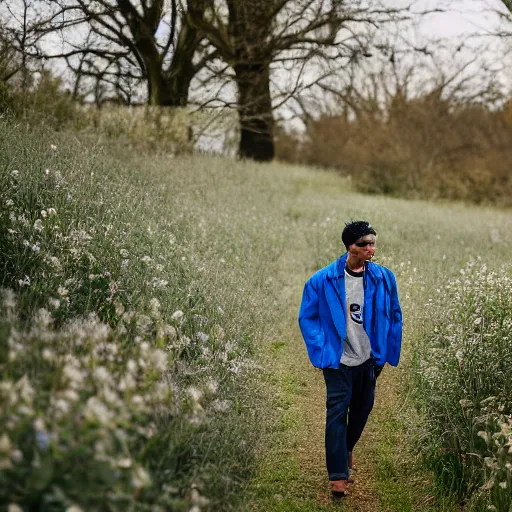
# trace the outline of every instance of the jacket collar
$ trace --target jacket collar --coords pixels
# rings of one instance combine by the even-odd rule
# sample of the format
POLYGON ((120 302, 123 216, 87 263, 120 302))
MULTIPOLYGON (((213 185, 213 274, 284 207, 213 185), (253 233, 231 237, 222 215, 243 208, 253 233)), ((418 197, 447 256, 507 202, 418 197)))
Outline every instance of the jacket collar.
MULTIPOLYGON (((345 274, 345 269, 346 263, 348 256, 348 252, 346 252, 335 261, 333 263, 327 275, 330 279, 344 278, 345 274)), ((374 282, 378 282, 380 273, 377 272, 377 265, 371 262, 367 261, 365 264, 365 277, 367 276, 371 278, 374 282)))

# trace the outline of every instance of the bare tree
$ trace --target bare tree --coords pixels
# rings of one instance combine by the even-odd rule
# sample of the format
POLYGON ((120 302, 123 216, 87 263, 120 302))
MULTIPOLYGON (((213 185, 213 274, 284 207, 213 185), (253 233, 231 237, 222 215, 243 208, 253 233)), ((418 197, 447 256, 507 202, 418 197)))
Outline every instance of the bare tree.
POLYGON ((16 55, 16 66, 11 66, 13 72, 10 78, 15 77, 20 88, 25 92, 32 83, 33 74, 31 68, 32 61, 31 56, 36 50, 40 37, 35 30, 37 23, 35 19, 41 15, 38 0, 17 0, 14 2, 4 0, 0 5, 0 17, 3 26, 2 31, 5 47, 12 55, 16 55))
POLYGON ((21 70, 22 63, 18 53, 14 49, 11 41, 4 27, 0 24, 0 82, 7 82, 21 70))
MULTIPOLYGON (((149 104, 164 106, 182 106, 187 105, 190 81, 206 61, 214 56, 208 45, 201 44, 203 37, 197 28, 188 23, 185 7, 174 0, 50 0, 45 2, 46 8, 44 16, 38 16, 32 27, 33 32, 41 39, 49 40, 53 37, 52 44, 42 45, 28 54, 32 57, 42 59, 65 59, 72 70, 79 74, 78 85, 85 76, 108 83, 120 94, 128 87, 127 82, 145 83, 147 87, 147 96, 149 104), (61 38, 61 51, 49 50, 50 46, 55 48, 55 33, 59 33, 61 38)), ((5 0, 12 3, 30 0, 5 0)))
POLYGON ((308 64, 321 61, 344 62, 366 52, 368 29, 393 18, 400 11, 384 7, 378 1, 318 0, 226 0, 225 3, 217 2, 206 9, 191 0, 188 10, 190 24, 203 32, 225 62, 233 68, 238 92, 237 102, 241 134, 239 156, 264 161, 274 158, 273 127, 273 110, 276 106, 272 101, 270 84, 272 71, 291 64, 290 72, 295 75, 295 83, 287 94, 294 94, 302 87, 308 64))

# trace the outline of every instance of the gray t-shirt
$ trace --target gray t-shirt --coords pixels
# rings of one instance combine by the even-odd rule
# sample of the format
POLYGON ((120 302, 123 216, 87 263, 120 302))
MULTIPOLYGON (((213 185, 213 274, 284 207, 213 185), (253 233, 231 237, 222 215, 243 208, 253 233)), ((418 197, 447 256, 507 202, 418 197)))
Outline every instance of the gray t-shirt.
POLYGON ((364 301, 363 272, 358 273, 345 269, 345 283, 347 308, 346 317, 346 328, 347 337, 345 341, 341 359, 341 363, 348 366, 356 366, 362 364, 370 358, 371 354, 371 347, 369 338, 363 327, 364 301))

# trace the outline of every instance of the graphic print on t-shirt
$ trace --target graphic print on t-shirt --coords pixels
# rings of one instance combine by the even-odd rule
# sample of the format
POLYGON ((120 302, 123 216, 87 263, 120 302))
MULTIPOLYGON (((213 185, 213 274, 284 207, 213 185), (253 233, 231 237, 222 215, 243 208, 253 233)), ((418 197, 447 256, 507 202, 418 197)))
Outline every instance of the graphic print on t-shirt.
POLYGON ((361 306, 358 304, 349 304, 349 307, 350 315, 353 321, 358 324, 362 324, 363 323, 362 319, 362 315, 361 306))

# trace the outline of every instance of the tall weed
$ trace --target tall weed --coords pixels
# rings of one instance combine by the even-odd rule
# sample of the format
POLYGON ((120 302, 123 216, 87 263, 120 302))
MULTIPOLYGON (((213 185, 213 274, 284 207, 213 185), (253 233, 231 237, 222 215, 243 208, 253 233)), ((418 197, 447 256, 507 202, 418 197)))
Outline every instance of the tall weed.
POLYGON ((445 491, 457 493, 461 500, 470 500, 476 510, 490 509, 507 512, 512 504, 512 370, 512 280, 509 268, 503 267, 498 271, 489 271, 485 265, 473 262, 461 271, 460 276, 438 289, 436 297, 430 299, 427 305, 431 313, 422 338, 415 347, 415 373, 418 403, 425 422, 425 432, 421 447, 445 491))

